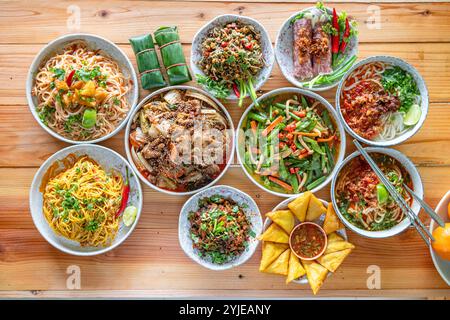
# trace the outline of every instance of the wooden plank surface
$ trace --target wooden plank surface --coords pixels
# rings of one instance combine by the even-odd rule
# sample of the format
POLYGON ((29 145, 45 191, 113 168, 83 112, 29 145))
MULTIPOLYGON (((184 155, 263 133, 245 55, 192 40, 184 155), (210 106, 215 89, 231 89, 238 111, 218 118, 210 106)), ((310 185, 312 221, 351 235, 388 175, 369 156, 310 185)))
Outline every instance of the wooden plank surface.
MULTIPOLYGON (((273 41, 282 22, 294 12, 312 4, 286 0, 240 0, 231 2, 196 0, 180 4, 172 1, 89 1, 76 3, 81 11, 80 30, 68 30, 67 25, 69 1, 0 1, 0 84, 0 204, 0 297, 204 297, 208 296, 231 297, 280 297, 287 298, 312 297, 308 286, 286 285, 281 277, 258 273, 259 251, 243 266, 218 274, 200 267, 186 257, 179 246, 177 232, 179 210, 187 197, 171 197, 144 187, 144 209, 136 230, 122 246, 105 255, 89 258, 74 257, 58 252, 43 239, 33 225, 28 209, 28 195, 30 183, 39 165, 52 154, 66 145, 53 138, 40 128, 29 111, 24 92, 27 71, 33 58, 43 45, 58 36, 76 31, 96 33, 118 43, 134 62, 134 57, 126 39, 134 35, 153 31, 158 25, 179 24, 185 54, 189 56, 191 40, 198 28, 218 14, 233 13, 248 15, 261 21, 268 30, 273 41), (81 290, 66 290, 67 268, 70 264, 81 267, 81 290)), ((369 4, 363 1, 352 3, 337 1, 336 7, 347 11, 357 18, 360 26, 360 58, 380 54, 394 55, 405 59, 415 66, 426 80, 430 95, 429 113, 423 128, 409 141, 395 148, 409 156, 418 167, 424 183, 426 200, 434 207, 450 186, 450 165, 448 146, 450 137, 450 3, 432 3, 381 1, 369 4), (369 17, 374 4, 380 8, 381 29, 374 29, 369 17)), ((401 235, 385 240, 366 239, 349 232, 350 240, 358 247, 335 274, 328 278, 319 297, 404 297, 431 298, 450 297, 450 290, 436 272, 427 249, 414 230, 409 229, 401 235), (367 286, 367 268, 373 265, 379 266, 381 271, 381 290, 369 290, 367 286)), ((238 165, 233 165, 219 183, 234 186, 254 197, 262 212, 266 212, 282 200, 257 188, 247 179, 238 165)), ((273 72, 262 92, 289 85, 276 65, 273 72)), ((123 132, 102 144, 123 154, 123 132)), ((226 103, 236 126, 243 111, 232 103, 226 103)), ((329 200, 329 187, 319 192, 318 196, 329 200)), ((334 90, 322 94, 334 104, 334 90)), ((141 89, 141 98, 149 93, 141 89)), ((347 153, 354 150, 349 143, 347 153)), ((422 219, 428 224, 428 219, 422 215, 422 219)))

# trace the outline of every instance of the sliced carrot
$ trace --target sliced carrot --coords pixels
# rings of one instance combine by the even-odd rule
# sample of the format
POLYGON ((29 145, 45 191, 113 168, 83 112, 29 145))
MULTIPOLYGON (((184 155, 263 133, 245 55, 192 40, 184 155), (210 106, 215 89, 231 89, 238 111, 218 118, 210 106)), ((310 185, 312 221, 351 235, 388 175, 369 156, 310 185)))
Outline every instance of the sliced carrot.
POLYGON ((319 136, 319 133, 315 132, 309 132, 311 133, 305 132, 299 132, 295 131, 291 133, 295 135, 300 135, 310 137, 314 137, 319 136))
POLYGON ((327 138, 319 138, 318 137, 317 142, 329 142, 333 140, 334 139, 334 135, 331 136, 327 138))
POLYGON ((268 179, 273 182, 277 184, 283 188, 288 191, 292 191, 293 190, 292 186, 288 184, 283 181, 272 176, 269 176, 268 179))
POLYGON ((307 152, 305 153, 300 154, 298 158, 301 159, 303 159, 309 156, 310 154, 307 152))
POLYGON ((266 137, 277 125, 283 121, 283 117, 282 116, 278 116, 270 125, 263 130, 262 135, 262 136, 266 137))
POLYGON ((251 127, 253 133, 256 134, 257 130, 257 122, 254 120, 253 119, 250 123, 251 127))

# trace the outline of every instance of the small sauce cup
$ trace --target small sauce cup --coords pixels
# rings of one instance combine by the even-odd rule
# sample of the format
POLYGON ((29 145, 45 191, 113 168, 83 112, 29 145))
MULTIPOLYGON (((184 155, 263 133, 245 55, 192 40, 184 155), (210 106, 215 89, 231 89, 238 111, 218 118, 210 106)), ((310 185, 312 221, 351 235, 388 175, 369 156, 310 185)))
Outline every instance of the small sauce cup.
POLYGON ((297 225, 292 231, 290 235, 289 242, 290 247, 292 251, 299 259, 306 260, 314 260, 320 257, 325 252, 327 245, 327 236, 325 232, 322 227, 315 223, 311 222, 304 222, 297 225))

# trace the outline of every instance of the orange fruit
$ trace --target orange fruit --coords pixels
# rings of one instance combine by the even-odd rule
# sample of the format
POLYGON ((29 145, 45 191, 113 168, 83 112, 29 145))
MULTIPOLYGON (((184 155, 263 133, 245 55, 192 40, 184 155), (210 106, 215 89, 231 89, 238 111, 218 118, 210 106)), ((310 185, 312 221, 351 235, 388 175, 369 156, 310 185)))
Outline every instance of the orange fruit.
POLYGON ((433 236, 435 239, 435 241, 433 241, 432 246, 436 253, 443 259, 448 260, 450 261, 450 223, 446 223, 444 228, 442 227, 437 227, 433 232, 433 236))

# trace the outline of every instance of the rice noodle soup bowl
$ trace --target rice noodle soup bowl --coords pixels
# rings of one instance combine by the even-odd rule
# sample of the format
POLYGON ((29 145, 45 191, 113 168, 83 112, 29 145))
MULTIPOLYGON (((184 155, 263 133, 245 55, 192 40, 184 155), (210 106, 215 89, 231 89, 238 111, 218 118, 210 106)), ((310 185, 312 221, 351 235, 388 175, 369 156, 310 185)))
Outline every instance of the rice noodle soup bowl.
POLYGON ((212 96, 197 88, 186 86, 173 86, 158 90, 144 98, 134 110, 126 127, 125 138, 125 147, 128 159, 134 170, 143 182, 152 188, 167 194, 178 195, 187 195, 195 193, 212 185, 221 178, 230 165, 234 154, 234 129, 231 117, 223 105, 212 96))
POLYGON ((336 104, 339 117, 348 133, 353 137, 366 144, 373 146, 391 146, 404 142, 415 134, 424 123, 428 110, 428 92, 424 80, 415 68, 399 58, 388 56, 374 56, 363 60, 356 64, 345 74, 338 87, 336 94, 336 104))
MULTIPOLYGON (((341 221, 351 230, 363 236, 371 238, 386 238, 400 233, 406 229, 411 223, 409 218, 398 206, 360 153, 356 151, 347 157, 338 168, 338 172, 334 177, 331 184, 331 193, 333 206, 341 221)), ((420 175, 413 163, 404 155, 396 150, 377 147, 369 147, 365 149, 408 204, 412 209, 415 215, 419 215, 420 205, 404 188, 403 183, 407 184, 421 199, 423 196, 423 187, 420 175)))
POLYGON ((277 196, 288 197, 308 191, 316 192, 329 183, 337 171, 337 166, 343 159, 345 152, 346 140, 343 125, 338 121, 336 112, 332 106, 318 94, 299 88, 280 88, 267 93, 258 98, 257 103, 251 104, 242 116, 238 126, 237 139, 237 150, 239 162, 248 178, 260 188, 277 196))
POLYGON ((52 41, 37 54, 29 69, 26 86, 26 92, 29 108, 37 122, 50 134, 60 140, 71 144, 96 143, 105 140, 114 135, 124 127, 131 111, 138 101, 138 87, 136 74, 130 61, 124 52, 112 42, 99 36, 87 34, 72 34, 63 36, 52 41))

